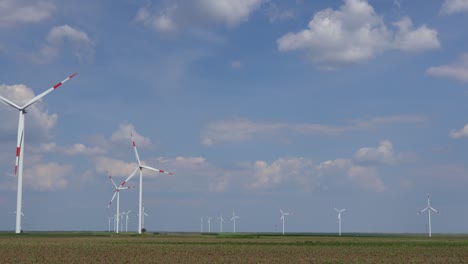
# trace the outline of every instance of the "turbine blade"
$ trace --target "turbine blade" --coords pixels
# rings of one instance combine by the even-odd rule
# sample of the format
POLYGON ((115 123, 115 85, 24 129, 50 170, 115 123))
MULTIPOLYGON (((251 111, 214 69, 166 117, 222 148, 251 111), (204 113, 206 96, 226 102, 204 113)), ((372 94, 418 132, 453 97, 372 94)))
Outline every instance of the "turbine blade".
POLYGON ((56 84, 47 90, 40 94, 36 96, 23 106, 22 109, 26 109, 26 108, 42 98, 59 87, 66 82, 75 76, 78 73, 74 73, 62 81, 56 84))
POLYGON ((110 176, 108 176, 115 188, 117 189, 118 187, 112 177, 113 176, 108 175, 110 176))
POLYGON ((137 161, 139 166, 141 166, 141 164, 137 149, 135 141, 133 137, 133 135, 131 132, 131 137, 134 150, 137 161))
POLYGON ((16 150, 15 167, 15 175, 17 175, 19 163, 20 156, 22 149, 23 146, 22 145, 24 134, 24 113, 22 112, 20 112, 18 129, 17 142, 16 150))
POLYGON ((158 169, 144 165, 141 165, 141 167, 146 169, 161 173, 170 174, 168 175, 173 175, 173 173, 171 172, 166 171, 158 169))
POLYGON ((116 192, 115 190, 111 200, 110 201, 108 205, 108 207, 110 207, 118 192, 118 190, 116 190, 116 192))
POLYGON ((280 210, 280 211, 283 216, 284 213, 281 208, 280 210))
POLYGON ((428 207, 425 208, 418 212, 418 213, 422 213, 428 210, 430 208, 428 207))
POLYGON ((429 207, 429 209, 437 213, 439 213, 437 210, 431 207, 429 207))
POLYGON ((7 99, 1 96, 0 97, 0 101, 5 104, 15 108, 19 110, 21 110, 21 107, 20 107, 14 103, 7 99))
POLYGON ((134 176, 137 172, 139 169, 139 167, 137 167, 130 175, 127 179, 122 182, 119 187, 123 187, 133 176, 134 178, 134 176))
POLYGON ((334 208, 335 211, 340 212, 337 208, 334 208))

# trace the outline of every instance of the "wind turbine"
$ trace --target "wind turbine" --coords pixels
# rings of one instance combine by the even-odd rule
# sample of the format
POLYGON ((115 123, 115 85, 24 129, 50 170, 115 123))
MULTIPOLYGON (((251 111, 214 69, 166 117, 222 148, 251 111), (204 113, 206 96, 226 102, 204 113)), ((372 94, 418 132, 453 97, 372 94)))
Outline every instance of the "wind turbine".
POLYGON ((156 169, 152 167, 148 166, 142 164, 140 160, 136 146, 136 144, 132 134, 131 132, 131 137, 134 150, 137 162, 138 162, 138 166, 126 180, 122 182, 120 186, 124 186, 138 171, 139 170, 140 171, 139 176, 140 176, 139 183, 139 220, 138 233, 140 234, 142 233, 143 223, 143 207, 142 203, 143 183, 143 178, 142 180, 143 173, 143 169, 145 169, 161 173, 163 173, 173 175, 171 174, 173 173, 162 170, 156 169))
POLYGON ((285 216, 290 215, 290 213, 286 212, 285 214, 282 210, 281 208, 280 210, 281 215, 280 219, 282 222, 282 233, 284 236, 285 232, 285 216))
POLYGON ((56 89, 69 80, 74 77, 78 73, 74 73, 62 81, 56 84, 47 90, 31 99, 26 104, 21 107, 7 99, 1 96, 0 97, 0 101, 7 105, 19 110, 19 117, 17 138, 15 168, 14 173, 18 176, 17 191, 17 206, 16 211, 20 213, 16 213, 16 222, 15 233, 21 233, 21 221, 22 213, 21 215, 22 193, 23 167, 24 148, 24 144, 25 122, 25 116, 27 108, 48 94, 56 89))
POLYGON ((212 217, 207 217, 208 228, 208 232, 211 232, 211 221, 212 217))
POLYGON ((125 225, 126 229, 125 232, 128 232, 128 227, 129 213, 132 211, 130 210, 126 211, 128 212, 124 212, 121 214, 125 214, 126 218, 126 222, 125 225))
POLYGON ((430 206, 430 196, 431 195, 427 194, 427 207, 418 212, 418 214, 420 214, 426 211, 428 211, 429 230, 429 237, 433 236, 432 235, 431 226, 431 211, 435 212, 436 213, 440 213, 437 210, 430 206))
POLYGON ((221 216, 217 218, 219 220, 220 224, 220 233, 224 232, 223 231, 223 228, 222 228, 224 220, 222 216, 221 214, 221 216))
POLYGON ((201 227, 200 231, 201 230, 200 232, 203 233, 203 221, 204 223, 203 219, 205 218, 201 217, 200 219, 201 227))
POLYGON ((233 212, 233 218, 232 216, 231 221, 233 221, 233 231, 235 234, 236 230, 236 219, 240 218, 234 214, 236 213, 233 212))
POLYGON ((110 207, 115 197, 117 197, 116 214, 116 224, 117 226, 116 233, 119 233, 119 223, 120 219, 119 216, 121 216, 119 206, 120 208, 120 190, 129 189, 132 187, 117 186, 115 182, 112 177, 113 176, 109 176, 109 178, 114 186, 115 188, 114 195, 113 195, 111 200, 108 204, 108 208, 110 207))
POLYGON ((345 209, 339 210, 336 208, 333 209, 338 213, 338 218, 337 218, 339 229, 339 236, 341 236, 341 213, 347 210, 345 209))
POLYGON ((142 228, 144 228, 144 216, 149 216, 145 211, 143 206, 142 209, 143 215, 141 219, 142 219, 142 228))

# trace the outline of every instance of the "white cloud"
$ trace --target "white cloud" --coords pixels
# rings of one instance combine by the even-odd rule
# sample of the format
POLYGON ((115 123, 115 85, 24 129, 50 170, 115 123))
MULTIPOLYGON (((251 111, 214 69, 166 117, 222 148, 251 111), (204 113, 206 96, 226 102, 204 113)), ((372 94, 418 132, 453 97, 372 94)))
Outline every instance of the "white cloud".
POLYGON ((127 162, 107 157, 102 156, 100 157, 96 157, 95 160, 96 170, 98 173, 105 174, 109 174, 114 177, 121 177, 125 178, 129 176, 135 169, 138 166, 136 162, 127 162))
POLYGON ((85 32, 79 30, 67 25, 63 25, 54 27, 50 30, 46 38, 46 44, 40 49, 39 53, 32 56, 33 61, 37 63, 48 63, 57 58, 61 50, 66 48, 70 49, 81 63, 91 63, 94 58, 94 43, 85 32))
POLYGON ((295 50, 306 50, 308 57, 314 62, 348 63, 357 62, 369 59, 388 48, 390 40, 390 35, 381 17, 376 14, 373 8, 366 1, 356 0, 346 0, 339 10, 325 9, 315 14, 312 20, 308 23, 308 28, 297 33, 288 33, 277 40, 278 49, 283 52, 295 50))
POLYGON ((298 50, 304 50, 311 61, 329 67, 336 65, 366 61, 387 50, 394 48, 406 51, 421 51, 440 47, 436 31, 422 26, 413 31, 411 20, 406 18, 398 23, 399 29, 394 41, 393 33, 387 29, 382 17, 378 15, 366 0, 344 0, 344 4, 337 11, 330 8, 317 12, 309 23, 308 28, 296 33, 288 33, 277 40, 278 50, 284 52, 298 50))
POLYGON ((67 188, 68 182, 67 177, 71 174, 72 170, 71 166, 67 165, 61 165, 54 162, 52 162, 45 164, 38 164, 34 165, 30 168, 26 168, 24 174, 24 182, 32 189, 41 191, 45 191, 63 189, 67 188))
MULTIPOLYGON (((57 122, 58 116, 57 114, 49 114, 45 102, 39 101, 28 107, 28 112, 25 117, 26 129, 25 133, 28 140, 36 141, 41 140, 46 140, 51 137, 53 128, 55 128, 57 122)), ((12 85, 1 84, 0 87, 0 95, 20 106, 22 106, 35 96, 35 95, 32 89, 22 84, 12 85)), ((0 103, 0 119, 2 123, 0 127, 0 132, 11 137, 13 134, 15 138, 7 139, 16 142, 17 129, 18 123, 18 111, 11 107, 0 103)))
POLYGON ((458 13, 468 12, 468 0, 445 0, 441 8, 440 13, 444 15, 448 15, 458 13))
POLYGON ((56 10, 56 8, 52 1, 44 0, 29 1, 27 0, 0 0, 0 27, 4 27, 13 26, 19 24, 35 23, 40 22, 47 19, 51 17, 52 13, 56 10))
POLYGON ((368 130, 377 128, 382 126, 394 124, 418 124, 425 121, 425 117, 414 115, 396 115, 392 116, 378 117, 366 120, 354 120, 345 125, 339 126, 335 126, 319 124, 295 123, 268 123, 254 122, 249 120, 241 119, 223 120, 210 122, 202 131, 201 142, 204 145, 209 146, 221 143, 232 142, 239 142, 249 140, 258 137, 274 136, 287 132, 292 132, 302 134, 336 135, 347 132, 359 130, 368 130))
POLYGON ((451 131, 449 135, 451 138, 456 139, 462 138, 464 137, 468 137, 468 124, 466 124, 462 129, 457 131, 455 130, 451 131))
POLYGON ((362 148, 357 151, 354 156, 355 161, 361 164, 394 164, 397 162, 397 158, 395 156, 392 143, 388 140, 383 140, 377 148, 367 147, 362 148))
POLYGON ((177 29, 176 23, 172 20, 171 15, 173 8, 167 8, 164 13, 159 14, 155 15, 151 14, 148 8, 140 8, 138 12, 137 11, 136 21, 141 22, 145 25, 152 28, 158 32, 165 33, 175 32, 177 29))
POLYGON ((173 33, 182 30, 190 30, 199 28, 211 23, 218 23, 223 24, 229 27, 233 27, 237 26, 241 23, 247 21, 252 12, 259 8, 266 0, 239 0, 235 1, 227 0, 191 0, 189 1, 173 1, 168 4, 160 6, 153 12, 150 7, 143 7, 138 10, 135 20, 142 23, 146 26, 151 28, 160 33, 173 33))
POLYGON ((202 145, 211 145, 216 144, 222 142, 237 142, 247 140, 258 134, 266 134, 274 132, 280 129, 284 128, 285 124, 276 123, 255 123, 251 121, 246 120, 234 119, 236 120, 220 121, 215 121, 208 124, 203 133, 202 140, 202 145))
POLYGON ((127 122, 122 122, 124 123, 119 124, 119 128, 114 132, 112 134, 110 138, 110 142, 115 143, 121 144, 121 145, 125 146, 131 143, 131 139, 130 135, 133 134, 133 137, 138 148, 143 147, 141 148, 149 147, 152 145, 151 140, 147 137, 145 137, 138 133, 135 128, 134 125, 127 122))
POLYGON ((274 3, 270 3, 266 10, 267 15, 269 18, 270 23, 274 23, 278 21, 282 21, 292 19, 296 17, 296 13, 292 9, 288 9, 282 10, 274 3))
POLYGON ((409 17, 406 17, 393 24, 398 27, 398 31, 395 36, 394 43, 395 48, 405 51, 412 52, 419 52, 434 49, 440 48, 440 43, 437 36, 438 34, 436 30, 430 29, 423 25, 416 29, 413 29, 413 23, 409 17))
MULTIPOLYGON (((266 189, 279 186, 285 183, 295 183, 301 185, 307 181, 307 179, 311 177, 311 172, 313 168, 313 161, 302 158, 291 158, 285 159, 281 158, 272 162, 271 164, 261 160, 256 161, 253 165, 254 177, 253 182, 249 184, 249 188, 258 189, 266 189)), ((301 186, 304 188, 307 186, 301 186)))
POLYGON ((235 1, 229 0, 197 0, 197 6, 201 8, 202 12, 209 16, 215 20, 228 25, 229 26, 235 26, 243 22, 247 21, 250 14, 262 4, 266 0, 239 0, 235 1))
POLYGON ((454 79, 459 80, 464 82, 468 82, 468 53, 466 53, 461 55, 458 61, 452 64, 446 65, 441 66, 431 67, 426 71, 427 74, 438 77, 445 77, 454 79))

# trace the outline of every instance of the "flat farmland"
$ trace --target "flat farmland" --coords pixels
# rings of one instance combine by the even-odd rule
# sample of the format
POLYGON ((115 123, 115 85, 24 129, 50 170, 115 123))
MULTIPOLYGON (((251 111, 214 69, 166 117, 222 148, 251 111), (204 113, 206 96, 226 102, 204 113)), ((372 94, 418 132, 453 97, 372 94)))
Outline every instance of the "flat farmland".
POLYGON ((17 235, 9 233, 0 234, 0 263, 7 263, 468 263, 468 236, 435 236, 431 238, 420 236, 347 236, 340 237, 317 235, 295 235, 279 236, 273 235, 239 234, 202 235, 194 234, 146 234, 142 235, 130 234, 88 233, 38 233, 17 235))

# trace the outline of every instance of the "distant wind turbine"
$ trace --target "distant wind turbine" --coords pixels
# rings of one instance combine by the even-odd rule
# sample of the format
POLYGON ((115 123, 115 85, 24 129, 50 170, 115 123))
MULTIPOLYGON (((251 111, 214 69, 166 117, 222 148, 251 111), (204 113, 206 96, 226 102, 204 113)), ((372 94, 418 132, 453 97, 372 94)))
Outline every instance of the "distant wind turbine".
POLYGON ((120 186, 124 186, 139 170, 139 177, 140 175, 139 182, 139 222, 138 233, 141 234, 142 232, 142 228, 144 228, 143 219, 143 203, 142 199, 143 185, 143 169, 149 170, 161 173, 163 173, 173 175, 171 174, 173 173, 158 169, 148 166, 142 164, 139 157, 135 141, 133 137, 133 134, 131 132, 131 138, 137 162, 138 162, 138 166, 125 181, 122 182, 120 186))
POLYGON ((232 216, 231 221, 233 221, 233 231, 235 234, 236 230, 236 219, 240 219, 239 218, 236 214, 235 216, 235 212, 233 212, 233 218, 232 216))
POLYGON ((29 100, 26 104, 21 107, 7 99, 1 96, 0 97, 0 102, 19 110, 19 117, 17 138, 16 151, 16 157, 14 174, 18 176, 17 189, 17 206, 16 211, 20 213, 16 213, 16 222, 15 233, 21 233, 21 224, 22 210, 21 206, 22 202, 22 191, 23 169, 24 142, 25 126, 25 115, 27 112, 27 108, 48 94, 56 89, 69 80, 74 77, 78 73, 74 73, 62 81, 49 88, 49 89, 29 100))
POLYGON ((345 209, 339 210, 336 208, 333 209, 338 213, 337 223, 338 221, 339 231, 339 236, 341 236, 341 213, 347 210, 345 209))
POLYGON ((211 221, 212 217, 207 217, 208 228, 208 232, 211 232, 211 221))
POLYGON ((223 231, 223 227, 222 229, 224 220, 222 216, 221 214, 221 216, 217 218, 220 223, 220 233, 224 232, 223 231))
POLYGON ((431 211, 432 211, 436 213, 440 213, 437 210, 430 206, 430 196, 431 195, 427 194, 427 207, 418 212, 418 214, 420 214, 426 211, 428 211, 428 215, 429 233, 429 237, 433 236, 432 235, 431 224, 431 211))
POLYGON ((285 214, 282 210, 281 208, 280 210, 281 215, 280 219, 282 222, 282 233, 284 236, 285 232, 285 216, 290 215, 290 213, 286 212, 285 214))
POLYGON ((108 216, 107 219, 108 217, 108 232, 112 231, 111 230, 111 219, 113 218, 108 216))
POLYGON ((200 233, 203 233, 203 226, 204 220, 203 222, 204 218, 202 216, 200 219, 201 228, 200 229, 200 233))
POLYGON ((119 233, 119 220, 120 220, 119 216, 121 216, 120 211, 120 190, 128 189, 132 187, 129 187, 117 186, 115 182, 112 177, 113 176, 109 176, 109 178, 114 186, 115 188, 113 196, 111 200, 108 204, 108 208, 110 207, 115 197, 117 197, 116 212, 116 217, 117 215, 116 222, 117 220, 116 224, 117 226, 116 233, 119 233))
POLYGON ((130 210, 129 210, 126 212, 121 213, 126 216, 125 227, 126 227, 125 232, 128 232, 128 227, 129 213, 132 211, 130 210))

